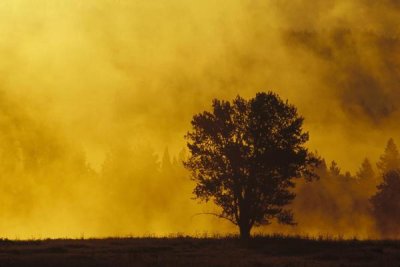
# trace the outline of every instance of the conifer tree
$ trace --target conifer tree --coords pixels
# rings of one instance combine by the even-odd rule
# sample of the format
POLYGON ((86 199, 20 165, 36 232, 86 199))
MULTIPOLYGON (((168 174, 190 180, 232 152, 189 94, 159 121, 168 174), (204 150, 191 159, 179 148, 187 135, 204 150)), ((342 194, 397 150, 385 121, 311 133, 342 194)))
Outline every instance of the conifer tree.
POLYGON ((390 138, 386 146, 384 153, 380 158, 378 164, 377 162, 377 166, 381 174, 383 175, 388 172, 394 170, 396 170, 400 168, 400 155, 396 145, 393 139, 391 138, 390 138))

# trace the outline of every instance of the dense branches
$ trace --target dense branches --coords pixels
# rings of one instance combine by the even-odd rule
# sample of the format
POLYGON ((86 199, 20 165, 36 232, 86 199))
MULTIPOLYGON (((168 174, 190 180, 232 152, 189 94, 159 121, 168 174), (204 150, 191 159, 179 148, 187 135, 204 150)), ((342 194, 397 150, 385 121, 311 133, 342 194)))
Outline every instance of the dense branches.
POLYGON ((308 139, 308 134, 302 131, 303 118, 297 114, 297 110, 294 106, 282 101, 275 93, 269 93, 258 93, 254 99, 246 100, 238 96, 233 102, 214 100, 212 112, 205 112, 195 115, 192 121, 193 130, 186 135, 191 156, 185 163, 185 167, 191 170, 193 179, 197 184, 194 190, 196 197, 205 201, 212 199, 222 210, 220 217, 227 219, 239 226, 242 238, 248 237, 252 227, 270 223, 275 217, 279 222, 287 224, 293 223, 293 217, 291 211, 283 208, 294 199, 295 195, 290 189, 294 187, 293 178, 305 177, 310 178, 315 176, 311 169, 320 161, 308 152, 304 145, 308 139))

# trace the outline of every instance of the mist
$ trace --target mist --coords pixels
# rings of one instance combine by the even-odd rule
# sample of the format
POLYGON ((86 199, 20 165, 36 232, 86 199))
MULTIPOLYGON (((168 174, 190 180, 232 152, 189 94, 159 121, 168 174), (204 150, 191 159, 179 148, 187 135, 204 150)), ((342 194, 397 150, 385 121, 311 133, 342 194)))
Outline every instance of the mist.
MULTIPOLYGON (((183 136, 189 129, 192 115, 210 108, 212 98, 231 100, 238 94, 247 98, 260 91, 272 90, 298 107, 299 111, 305 118, 305 126, 310 135, 309 149, 317 152, 328 161, 335 160, 345 171, 356 172, 365 156, 376 161, 389 137, 398 138, 400 112, 397 100, 400 96, 400 31, 399 27, 400 5, 398 1, 341 0, 335 1, 276 0, 266 1, 235 0, 227 1, 135 1, 113 0, 91 1, 5 0, 0 3, 0 102, 0 156, 1 207, 0 236, 15 238, 150 235, 220 233, 233 232, 233 227, 216 219, 196 214, 216 208, 211 205, 200 205, 191 198, 192 182, 180 163, 184 154, 185 141, 183 136)), ((277 227, 279 231, 305 234, 364 235, 373 230, 371 219, 363 217, 367 225, 364 233, 358 233, 346 224, 340 228, 330 227, 321 229, 277 227)))

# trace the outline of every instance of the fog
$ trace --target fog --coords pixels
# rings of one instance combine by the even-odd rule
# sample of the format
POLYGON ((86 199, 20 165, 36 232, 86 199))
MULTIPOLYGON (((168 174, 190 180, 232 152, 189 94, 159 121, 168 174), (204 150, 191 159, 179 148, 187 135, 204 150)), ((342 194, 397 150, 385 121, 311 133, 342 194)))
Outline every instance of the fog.
MULTIPOLYGON (((97 1, 4 0, 0 4, 0 146, 0 179, 1 185, 0 236, 15 238, 148 235, 220 233, 230 232, 235 229, 223 222, 197 214, 215 208, 190 200, 192 185, 187 174, 180 165, 185 145, 184 135, 189 129, 192 115, 211 107, 212 98, 231 99, 238 95, 248 98, 254 96, 256 92, 273 90, 296 106, 305 118, 305 128, 310 134, 309 149, 317 152, 328 161, 335 160, 345 170, 355 173, 365 156, 375 162, 389 137, 399 138, 400 56, 400 1, 345 0, 329 1, 284 0, 254 1, 247 0, 213 1, 156 0, 150 1, 101 0, 97 1), (170 170, 166 154, 177 159, 170 170)), ((329 230, 332 235, 346 234, 347 227, 329 230)), ((315 234, 326 230, 301 229, 301 234, 315 234)), ((298 231, 279 228, 283 232, 298 231)), ((352 231, 348 234, 368 235, 352 231)))

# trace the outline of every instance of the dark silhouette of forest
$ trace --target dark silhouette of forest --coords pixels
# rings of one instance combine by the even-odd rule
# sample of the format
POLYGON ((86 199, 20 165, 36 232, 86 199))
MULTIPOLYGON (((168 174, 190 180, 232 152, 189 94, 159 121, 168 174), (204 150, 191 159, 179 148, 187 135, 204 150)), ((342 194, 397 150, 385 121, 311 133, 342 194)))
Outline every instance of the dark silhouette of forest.
MULTIPOLYGON (((192 192, 196 184, 189 179, 189 173, 181 163, 187 159, 189 151, 183 150, 179 153, 170 153, 167 148, 160 158, 150 146, 133 146, 123 145, 110 148, 100 170, 94 171, 86 161, 84 154, 78 151, 59 136, 42 127, 33 127, 34 123, 23 117, 17 120, 26 128, 32 129, 29 139, 25 136, 22 128, 5 129, 2 135, 4 156, 0 164, 0 170, 2 174, 2 215, 4 219, 0 223, 3 229, 10 228, 10 224, 19 226, 17 230, 26 228, 26 221, 32 218, 45 218, 47 222, 57 228, 49 230, 60 231, 58 224, 64 217, 80 225, 78 230, 65 226, 65 233, 80 235, 82 227, 87 229, 86 235, 95 235, 101 231, 109 235, 126 235, 128 229, 132 229, 132 233, 154 233, 162 226, 166 234, 173 232, 189 232, 193 229, 210 229, 215 232, 226 232, 233 230, 215 219, 211 224, 200 216, 193 216, 198 213, 219 212, 215 207, 199 205, 193 198, 192 192), (8 130, 14 134, 6 134, 8 130)), ((396 238, 400 236, 400 231, 397 226, 399 210, 398 170, 400 166, 399 153, 394 139, 390 139, 382 150, 381 157, 375 162, 373 158, 367 158, 359 163, 359 170, 353 174, 344 170, 335 162, 326 162, 323 155, 317 155, 321 162, 314 172, 320 177, 310 182, 300 179, 296 179, 294 188, 289 189, 296 195, 286 206, 292 211, 296 224, 292 226, 268 225, 257 230, 266 233, 274 233, 320 235, 336 235, 342 233, 347 237, 380 238, 396 238)), ((43 229, 49 226, 39 222, 43 229)), ((31 231, 43 231, 41 227, 31 231)))
MULTIPOLYGON (((392 139, 388 142, 387 148, 382 147, 382 156, 378 162, 373 162, 367 158, 361 163, 358 171, 353 174, 342 170, 335 161, 328 163, 320 156, 322 162, 315 170, 319 178, 309 182, 300 179, 293 190, 296 196, 289 206, 292 210, 297 223, 295 226, 277 227, 271 225, 272 231, 296 234, 308 233, 317 228, 316 234, 324 234, 328 235, 333 233, 350 232, 356 237, 366 231, 378 231, 379 235, 370 237, 387 237, 394 238, 399 234, 395 226, 389 230, 387 223, 379 220, 380 216, 373 212, 372 198, 379 192, 378 186, 384 183, 383 174, 397 168, 396 160, 399 156, 395 143, 392 139)), ((161 219, 172 210, 176 219, 170 223, 175 225, 177 229, 185 229, 189 220, 199 220, 195 217, 187 216, 187 210, 202 206, 192 199, 192 191, 195 185, 189 178, 189 174, 182 164, 189 154, 183 150, 179 155, 173 156, 166 148, 160 161, 151 149, 141 150, 141 155, 149 157, 147 163, 142 165, 131 165, 131 159, 137 156, 134 149, 120 148, 110 153, 104 164, 99 183, 95 191, 102 192, 107 188, 108 193, 103 201, 107 203, 114 203, 113 208, 109 210, 107 217, 103 217, 104 221, 113 221, 115 217, 122 213, 128 214, 133 213, 128 217, 120 217, 119 226, 122 230, 132 224, 132 220, 139 222, 144 225, 149 221, 161 219), (136 194, 140 195, 143 190, 147 192, 142 202, 138 205, 136 194), (131 177, 142 177, 142 180, 135 179, 134 184, 131 177), (120 159, 121 157, 126 159, 125 164, 120 159), (146 215, 137 217, 140 213, 146 215), (153 211, 150 215, 148 209, 153 211), (117 173, 117 179, 113 178, 117 173), (152 198, 152 202, 146 201, 152 198)), ((379 208, 379 213, 385 213, 390 221, 396 224, 395 214, 389 204, 382 203, 383 207, 379 208)), ((216 210, 209 208, 199 209, 205 212, 216 210)), ((266 226, 264 230, 268 230, 270 226, 266 226)), ((189 214, 194 215, 195 211, 189 214)))
POLYGON ((222 209, 219 213, 206 213, 229 221, 238 226, 241 238, 248 239, 253 226, 269 225, 274 218, 281 224, 295 224, 293 213, 299 216, 301 222, 320 230, 324 229, 329 222, 335 224, 336 229, 340 231, 341 227, 357 229, 371 217, 373 225, 382 237, 391 237, 398 236, 400 232, 398 225, 400 214, 400 155, 394 140, 390 139, 375 168, 368 158, 363 161, 357 173, 353 175, 349 172, 342 172, 335 160, 328 164, 315 154, 308 152, 304 145, 310 136, 302 130, 303 118, 298 115, 295 107, 281 100, 277 94, 270 93, 259 93, 249 101, 238 96, 233 102, 213 100, 212 110, 195 115, 192 121, 192 130, 187 135, 190 154, 184 162, 185 167, 191 171, 191 175, 196 184, 193 192, 198 199, 207 202, 211 200, 222 209), (294 191, 295 178, 305 178, 294 191), (291 203, 293 210, 289 209, 291 203))
POLYGON ((363 224, 372 224, 371 227, 376 229, 381 237, 392 238, 399 236, 400 230, 396 225, 398 221, 400 209, 398 203, 400 195, 398 184, 400 181, 398 173, 400 167, 399 154, 397 147, 393 139, 390 139, 382 155, 377 163, 372 163, 367 157, 361 164, 357 173, 342 172, 340 168, 334 160, 329 165, 323 160, 316 171, 320 179, 312 183, 301 183, 297 189, 297 200, 294 208, 301 217, 305 216, 304 224, 306 220, 316 228, 328 232, 336 228, 339 232, 351 228, 355 234, 363 224), (331 222, 336 222, 336 224, 331 224, 331 222))

